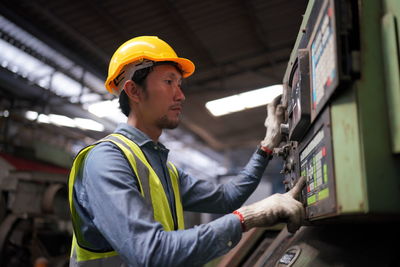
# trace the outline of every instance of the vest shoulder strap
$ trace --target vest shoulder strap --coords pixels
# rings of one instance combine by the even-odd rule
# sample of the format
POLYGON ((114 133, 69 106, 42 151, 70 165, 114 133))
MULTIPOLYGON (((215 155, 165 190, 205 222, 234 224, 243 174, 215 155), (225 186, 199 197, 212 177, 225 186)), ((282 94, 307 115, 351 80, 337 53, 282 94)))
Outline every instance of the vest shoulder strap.
POLYGON ((150 165, 147 161, 143 153, 137 144, 120 134, 111 134, 98 141, 98 143, 103 142, 111 142, 115 144, 123 153, 132 167, 138 180, 139 185, 141 193, 147 203, 151 206, 151 198, 149 180, 150 165))

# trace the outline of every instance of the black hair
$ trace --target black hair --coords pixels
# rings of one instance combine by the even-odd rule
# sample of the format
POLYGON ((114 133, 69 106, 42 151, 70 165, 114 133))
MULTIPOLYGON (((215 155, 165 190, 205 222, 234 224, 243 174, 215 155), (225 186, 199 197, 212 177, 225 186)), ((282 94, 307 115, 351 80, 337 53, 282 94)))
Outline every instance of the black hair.
MULTIPOLYGON (((142 88, 143 88, 143 91, 146 91, 146 79, 148 75, 152 72, 154 67, 160 65, 166 65, 166 64, 174 66, 182 75, 183 73, 179 66, 176 62, 170 61, 162 61, 160 62, 155 62, 153 66, 135 71, 131 79, 134 82, 142 88)), ((128 117, 131 110, 130 107, 129 102, 129 98, 126 93, 125 90, 121 90, 121 92, 119 98, 119 103, 122 113, 128 117)))

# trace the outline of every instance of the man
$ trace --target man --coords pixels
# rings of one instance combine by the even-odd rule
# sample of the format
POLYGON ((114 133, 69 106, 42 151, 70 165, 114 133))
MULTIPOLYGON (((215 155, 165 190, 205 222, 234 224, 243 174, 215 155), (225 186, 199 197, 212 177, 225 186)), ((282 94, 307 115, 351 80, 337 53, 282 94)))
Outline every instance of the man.
POLYGON ((120 104, 122 111, 128 118, 126 124, 120 124, 113 134, 82 150, 75 159, 71 172, 69 184, 70 202, 74 231, 70 266, 199 266, 227 252, 238 243, 243 232, 253 227, 273 225, 280 220, 289 220, 288 229, 293 232, 297 230, 303 218, 302 204, 293 198, 301 189, 303 181, 292 191, 285 194, 278 194, 246 207, 239 208, 257 186, 274 148, 280 141, 279 125, 282 121, 284 111, 277 98, 268 108, 269 115, 266 121, 267 135, 242 172, 228 184, 218 185, 192 177, 167 161, 168 150, 158 141, 163 129, 177 128, 185 97, 181 87, 182 79, 194 73, 194 65, 190 60, 179 58, 168 44, 156 37, 143 36, 131 39, 119 47, 111 59, 106 87, 110 92, 120 95, 120 104), (184 230, 183 210, 202 212, 230 213, 215 221, 184 230))

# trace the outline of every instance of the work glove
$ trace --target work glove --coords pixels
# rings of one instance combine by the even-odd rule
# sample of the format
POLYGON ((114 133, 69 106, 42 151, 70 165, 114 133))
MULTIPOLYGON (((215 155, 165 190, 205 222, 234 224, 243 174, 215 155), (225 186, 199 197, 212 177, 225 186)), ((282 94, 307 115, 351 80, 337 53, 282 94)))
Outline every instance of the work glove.
POLYGON ((289 191, 283 194, 275 194, 258 202, 242 207, 233 213, 238 215, 241 220, 243 230, 246 231, 254 227, 262 227, 271 226, 281 222, 287 222, 287 227, 289 232, 293 233, 298 230, 302 223, 305 215, 304 212, 303 204, 296 200, 305 184, 305 177, 301 177, 293 188, 289 191))
POLYGON ((279 145, 281 140, 281 136, 280 125, 284 122, 285 109, 280 102, 282 95, 278 95, 270 104, 267 105, 267 116, 264 124, 267 129, 265 137, 263 141, 261 141, 261 146, 267 150, 272 152, 273 149, 279 145))

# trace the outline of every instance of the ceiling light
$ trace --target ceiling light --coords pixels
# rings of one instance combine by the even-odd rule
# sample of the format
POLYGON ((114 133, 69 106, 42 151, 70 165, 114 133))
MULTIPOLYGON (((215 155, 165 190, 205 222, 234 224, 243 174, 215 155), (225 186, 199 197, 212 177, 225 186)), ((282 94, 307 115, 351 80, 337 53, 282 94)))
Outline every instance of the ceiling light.
POLYGON ((114 102, 110 100, 106 100, 108 101, 103 101, 92 104, 88 106, 88 111, 97 116, 101 118, 102 118, 108 115, 111 110, 114 110, 118 107, 116 107, 114 102))
POLYGON ((98 132, 104 131, 105 128, 104 125, 95 121, 90 119, 80 118, 76 118, 72 119, 68 117, 60 115, 52 114, 47 115, 43 114, 39 114, 35 111, 25 111, 25 117, 30 120, 33 121, 37 120, 39 123, 54 124, 60 126, 74 127, 75 128, 77 127, 86 130, 100 131, 98 132))
POLYGON ((3 110, 5 111, 0 111, 0 117, 9 117, 10 114, 8 110, 3 110))
POLYGON ((90 119, 79 118, 75 118, 74 120, 76 124, 76 126, 82 129, 97 131, 102 132, 100 131, 104 131, 105 127, 102 124, 90 119))
POLYGON ((47 115, 43 114, 40 114, 37 119, 38 122, 43 123, 49 124, 50 123, 50 119, 47 115))
POLYGON ((97 116, 101 118, 105 117, 110 119, 117 123, 122 122, 126 122, 126 117, 119 108, 118 98, 113 100, 103 101, 89 105, 88 106, 88 111, 97 116))
POLYGON ((76 127, 76 125, 73 119, 70 118, 62 115, 52 114, 50 114, 49 117, 51 123, 61 126, 74 127, 76 127))
POLYGON ((206 108, 211 112, 213 116, 221 116, 232 113, 237 112, 244 110, 249 109, 268 104, 278 95, 282 94, 283 89, 283 85, 274 85, 254 90, 231 96, 226 97, 219 99, 210 101, 205 104, 206 108))
POLYGON ((37 119, 38 117, 38 112, 32 111, 26 111, 25 113, 25 117, 28 119, 33 121, 37 119))

